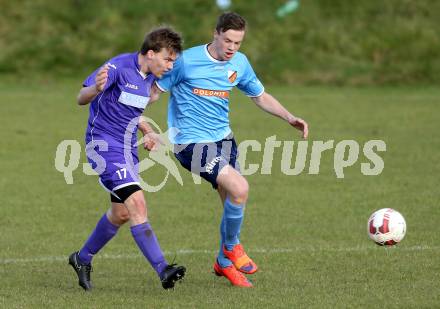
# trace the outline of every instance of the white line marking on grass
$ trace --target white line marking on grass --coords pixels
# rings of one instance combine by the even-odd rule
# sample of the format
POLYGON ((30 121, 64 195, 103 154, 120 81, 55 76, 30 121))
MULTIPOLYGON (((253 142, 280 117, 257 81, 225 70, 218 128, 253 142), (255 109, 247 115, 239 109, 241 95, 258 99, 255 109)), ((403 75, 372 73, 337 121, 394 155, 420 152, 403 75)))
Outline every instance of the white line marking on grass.
MULTIPOLYGON (((261 248, 246 250, 250 253, 281 254, 286 254, 298 252, 362 252, 375 250, 400 251, 440 251, 440 246, 415 246, 407 247, 403 246, 391 247, 362 246, 352 247, 327 247, 329 246, 315 247, 312 246, 308 247, 280 248, 273 248, 269 249, 261 248)), ((0 265, 9 264, 20 264, 44 262, 66 262, 67 264, 68 255, 64 256, 53 256, 26 258, 0 258, 0 265)), ((164 251, 164 254, 169 256, 180 255, 216 254, 218 250, 204 250, 180 249, 175 251, 164 251)), ((141 253, 135 254, 105 254, 98 254, 95 258, 102 259, 115 259, 117 260, 142 258, 141 253)))

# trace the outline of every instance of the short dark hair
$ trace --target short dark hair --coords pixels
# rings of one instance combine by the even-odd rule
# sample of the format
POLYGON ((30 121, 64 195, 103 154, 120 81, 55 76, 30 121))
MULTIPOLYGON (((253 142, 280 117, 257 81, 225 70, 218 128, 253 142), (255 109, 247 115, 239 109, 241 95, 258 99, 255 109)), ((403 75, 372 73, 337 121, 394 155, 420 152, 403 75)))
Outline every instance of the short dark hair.
POLYGON ((232 12, 228 12, 221 15, 220 15, 217 22, 216 29, 217 33, 225 32, 232 29, 233 30, 244 31, 246 28, 246 21, 243 17, 236 13, 232 12))
POLYGON ((168 49, 171 53, 180 54, 182 50, 182 43, 183 41, 181 35, 175 31, 170 27, 166 26, 162 26, 152 30, 146 35, 144 40, 140 49, 140 54, 144 55, 150 50, 156 52, 160 52, 162 48, 168 49))

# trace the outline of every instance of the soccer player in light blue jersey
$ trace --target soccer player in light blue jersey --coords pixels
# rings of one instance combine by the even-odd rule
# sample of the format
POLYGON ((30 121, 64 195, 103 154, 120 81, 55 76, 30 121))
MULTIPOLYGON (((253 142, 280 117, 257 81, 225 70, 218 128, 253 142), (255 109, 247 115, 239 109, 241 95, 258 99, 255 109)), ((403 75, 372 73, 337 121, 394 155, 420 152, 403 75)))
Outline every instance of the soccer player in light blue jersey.
POLYGON ((175 155, 183 167, 207 180, 220 195, 224 211, 220 226, 221 246, 214 267, 216 275, 226 277, 234 286, 253 287, 251 283, 244 274, 253 274, 258 270, 257 265, 246 254, 239 240, 240 230, 243 220, 245 204, 248 198, 248 181, 241 175, 237 160, 237 147, 229 123, 229 94, 233 87, 237 87, 251 99, 258 106, 265 111, 278 117, 302 132, 302 137, 306 138, 308 134, 308 126, 305 121, 293 115, 280 104, 274 97, 267 93, 255 73, 246 56, 238 51, 245 35, 246 21, 237 13, 225 13, 219 16, 212 43, 187 49, 176 61, 174 69, 155 82, 161 92, 170 91, 168 115, 168 127, 179 133, 175 136, 170 136, 171 141, 175 146, 175 155))
POLYGON ((147 218, 146 202, 138 178, 138 161, 136 137, 137 128, 147 137, 144 141, 144 147, 150 151, 159 141, 148 124, 140 120, 145 107, 158 97, 151 90, 156 79, 172 68, 176 57, 180 54, 182 41, 181 36, 168 27, 162 27, 154 30, 147 34, 139 52, 121 54, 111 59, 85 79, 78 96, 78 105, 86 105, 90 103, 88 124, 86 132, 86 152, 89 162, 99 175, 99 182, 110 195, 111 206, 98 222, 95 228, 80 250, 70 254, 69 262, 78 276, 78 283, 86 292, 92 288, 90 275, 92 258, 115 236, 121 226, 129 221, 132 235, 141 252, 155 270, 165 289, 173 288, 176 281, 182 279, 185 273, 185 267, 173 264, 169 265, 165 259, 154 232, 147 218))

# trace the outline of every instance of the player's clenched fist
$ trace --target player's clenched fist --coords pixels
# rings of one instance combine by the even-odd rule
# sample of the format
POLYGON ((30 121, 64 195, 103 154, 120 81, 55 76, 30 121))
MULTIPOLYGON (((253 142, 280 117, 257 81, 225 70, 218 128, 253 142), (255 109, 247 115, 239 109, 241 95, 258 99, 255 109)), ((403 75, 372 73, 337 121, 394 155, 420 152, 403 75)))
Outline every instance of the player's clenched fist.
POLYGON ((149 151, 156 151, 160 145, 165 145, 164 141, 161 138, 159 134, 152 132, 151 133, 145 134, 143 138, 143 142, 144 148, 145 149, 149 151))
POLYGON ((106 83, 108 79, 108 72, 109 68, 108 64, 105 64, 98 72, 95 79, 95 85, 96 89, 98 92, 102 92, 104 90, 106 83))

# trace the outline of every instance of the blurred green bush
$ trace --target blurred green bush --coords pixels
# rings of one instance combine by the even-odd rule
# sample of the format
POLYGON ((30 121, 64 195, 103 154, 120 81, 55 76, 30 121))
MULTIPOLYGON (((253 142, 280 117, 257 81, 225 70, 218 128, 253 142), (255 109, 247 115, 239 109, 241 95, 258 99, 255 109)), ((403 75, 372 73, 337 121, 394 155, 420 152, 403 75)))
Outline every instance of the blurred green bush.
MULTIPOLYGON (((264 82, 292 84, 348 84, 357 85, 380 84, 433 84, 440 82, 440 0, 357 0, 301 0, 299 9, 281 19, 276 16, 276 11, 286 1, 282 0, 264 1, 250 0, 246 1, 234 0, 231 9, 243 15, 249 21, 249 29, 242 49, 250 58, 255 70, 264 82)), ((71 74, 86 74, 110 57, 122 52, 137 50, 146 32, 158 24, 170 24, 184 35, 186 48, 207 42, 211 39, 217 16, 222 12, 215 6, 215 1, 187 0, 133 0, 129 1, 105 0, 88 1, 84 0, 21 0, 16 1, 0 0, 0 73, 35 74, 41 73, 58 75, 71 74)))

